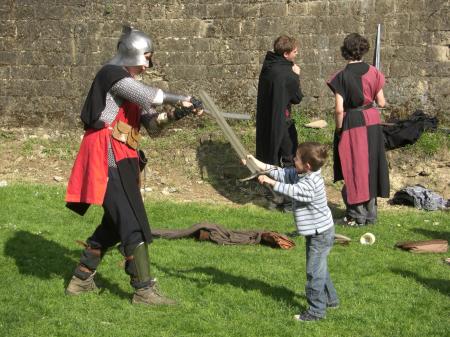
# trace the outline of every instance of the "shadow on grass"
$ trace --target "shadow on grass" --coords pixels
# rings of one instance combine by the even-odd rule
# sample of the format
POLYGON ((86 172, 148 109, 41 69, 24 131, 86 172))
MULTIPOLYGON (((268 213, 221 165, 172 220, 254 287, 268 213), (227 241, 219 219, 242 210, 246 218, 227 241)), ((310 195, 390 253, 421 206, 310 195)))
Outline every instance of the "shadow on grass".
POLYGON ((257 199, 261 199, 261 194, 256 191, 256 183, 252 181, 244 182, 240 182, 238 179, 246 177, 252 173, 244 166, 240 164, 239 158, 229 143, 218 142, 216 141, 208 140, 203 142, 197 149, 197 158, 199 169, 202 175, 202 179, 207 180, 216 191, 227 199, 236 203, 243 204, 251 202, 258 202, 257 199))
MULTIPOLYGON (((67 286, 73 274, 73 272, 81 254, 81 250, 70 250, 62 246, 55 242, 48 240, 41 236, 25 231, 18 231, 6 242, 4 250, 5 255, 14 259, 20 274, 29 275, 42 279, 49 279, 56 275, 62 277, 65 281, 65 287, 67 286)), ((101 288, 106 288, 111 292, 122 298, 130 298, 130 294, 126 293, 117 285, 110 282, 97 274, 96 277, 96 284, 101 288)))
POLYGON ((450 232, 444 231, 438 231, 421 228, 412 228, 411 231, 416 233, 421 234, 430 238, 431 239, 441 239, 446 240, 450 242, 450 232))
POLYGON ((426 287, 434 290, 438 291, 443 294, 450 297, 450 284, 447 279, 438 279, 426 278, 419 275, 415 272, 393 268, 391 268, 391 271, 403 277, 415 279, 416 282, 420 283, 426 287))
POLYGON ((291 306, 300 307, 301 311, 305 310, 306 308, 293 299, 297 296, 305 299, 305 295, 300 295, 285 287, 271 285, 261 280, 248 278, 243 276, 239 276, 224 272, 214 267, 198 267, 180 271, 171 269, 154 264, 159 269, 169 275, 196 283, 200 286, 204 285, 208 285, 212 282, 221 285, 228 285, 248 291, 255 290, 260 291, 263 295, 272 297, 275 300, 286 303, 291 306), (189 275, 191 273, 200 273, 211 276, 211 279, 206 280, 197 278, 189 275))

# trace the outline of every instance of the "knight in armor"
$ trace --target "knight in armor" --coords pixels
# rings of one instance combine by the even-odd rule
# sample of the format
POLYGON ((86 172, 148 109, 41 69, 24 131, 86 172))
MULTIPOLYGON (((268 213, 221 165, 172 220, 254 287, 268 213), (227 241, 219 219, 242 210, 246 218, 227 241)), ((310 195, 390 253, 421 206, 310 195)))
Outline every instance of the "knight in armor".
POLYGON ((85 131, 70 177, 65 198, 67 207, 83 216, 91 204, 102 205, 104 212, 101 222, 86 242, 78 265, 66 290, 67 295, 76 295, 97 290, 94 280, 97 268, 107 250, 117 245, 125 258, 125 271, 130 277, 130 284, 135 289, 132 304, 141 303, 149 305, 174 304, 174 301, 161 295, 156 289, 155 282, 150 273, 148 247, 152 240, 150 227, 140 192, 139 177, 145 158, 138 147, 140 136, 139 132, 141 124, 148 130, 161 126, 171 120, 177 120, 190 113, 201 114, 201 108, 196 100, 188 96, 172 94, 139 82, 136 77, 151 67, 154 48, 152 41, 144 32, 125 26, 117 46, 117 54, 100 69, 94 79, 82 109, 81 116, 85 131), (168 104, 178 107, 172 112, 157 113, 155 107, 162 104, 168 104))

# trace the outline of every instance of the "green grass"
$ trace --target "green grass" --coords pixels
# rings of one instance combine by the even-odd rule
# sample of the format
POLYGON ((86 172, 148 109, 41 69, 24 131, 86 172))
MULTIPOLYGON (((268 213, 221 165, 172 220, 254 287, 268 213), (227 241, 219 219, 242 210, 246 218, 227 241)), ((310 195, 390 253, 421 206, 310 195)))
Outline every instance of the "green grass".
MULTIPOLYGON (((116 250, 109 252, 100 266, 96 280, 103 292, 77 297, 66 297, 63 292, 82 250, 74 241, 87 239, 101 218, 101 207, 92 207, 83 219, 64 208, 64 191, 60 188, 37 185, 14 185, 0 189, 0 336, 246 336, 447 336, 450 328, 449 304, 450 288, 450 267, 443 264, 442 259, 447 254, 428 254, 416 255, 394 249, 396 241, 438 238, 450 239, 449 212, 423 212, 407 208, 381 211, 378 225, 368 228, 357 229, 338 227, 337 232, 351 237, 354 241, 350 246, 335 246, 329 258, 330 271, 342 302, 340 309, 329 312, 325 321, 303 324, 293 321, 292 316, 307 307, 303 292, 305 281, 304 238, 295 238, 297 246, 293 250, 285 251, 262 246, 220 246, 191 239, 173 240, 155 240, 150 249, 153 274, 158 278, 161 291, 180 301, 176 307, 137 307, 129 304, 132 290, 120 265, 122 258, 116 250), (363 246, 355 242, 367 229, 376 235, 377 241, 374 246, 363 246)), ((293 231, 292 215, 273 212, 255 206, 233 207, 153 201, 146 205, 153 228, 185 228, 195 223, 205 221, 217 223, 229 229, 256 229, 263 228, 286 232, 293 231)))
POLYGON ((441 151, 450 151, 450 134, 442 131, 438 131, 436 132, 424 132, 417 141, 417 142, 411 145, 406 146, 405 150, 410 152, 412 155, 429 157, 437 154, 441 151))

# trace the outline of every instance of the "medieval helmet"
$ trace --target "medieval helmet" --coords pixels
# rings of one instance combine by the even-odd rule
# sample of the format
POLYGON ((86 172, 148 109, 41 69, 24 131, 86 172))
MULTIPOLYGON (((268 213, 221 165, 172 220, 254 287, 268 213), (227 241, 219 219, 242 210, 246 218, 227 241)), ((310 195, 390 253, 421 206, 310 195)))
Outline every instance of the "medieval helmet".
POLYGON ((153 44, 151 38, 143 32, 132 27, 128 26, 123 26, 122 34, 117 45, 117 54, 107 63, 110 64, 125 66, 138 66, 143 65, 150 67, 153 65, 151 61, 147 60, 144 54, 153 52, 153 44))

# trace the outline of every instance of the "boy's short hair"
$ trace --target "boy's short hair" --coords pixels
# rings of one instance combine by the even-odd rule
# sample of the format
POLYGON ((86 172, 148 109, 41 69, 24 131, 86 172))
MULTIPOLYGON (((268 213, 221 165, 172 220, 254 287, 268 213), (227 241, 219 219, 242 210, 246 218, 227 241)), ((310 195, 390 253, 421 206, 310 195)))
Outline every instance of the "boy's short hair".
POLYGON ((284 55, 285 52, 289 53, 293 51, 296 48, 298 48, 298 43, 296 39, 288 36, 286 35, 280 35, 274 42, 273 48, 275 53, 279 55, 284 55))
POLYGON ((328 156, 328 152, 326 146, 320 143, 316 142, 303 142, 298 145, 297 150, 297 154, 303 163, 308 163, 311 167, 311 171, 316 171, 320 169, 324 164, 328 156))
POLYGON ((341 47, 341 54, 345 60, 354 61, 358 61, 362 59, 363 55, 367 53, 370 47, 370 44, 366 38, 357 33, 352 33, 346 36, 341 47))

